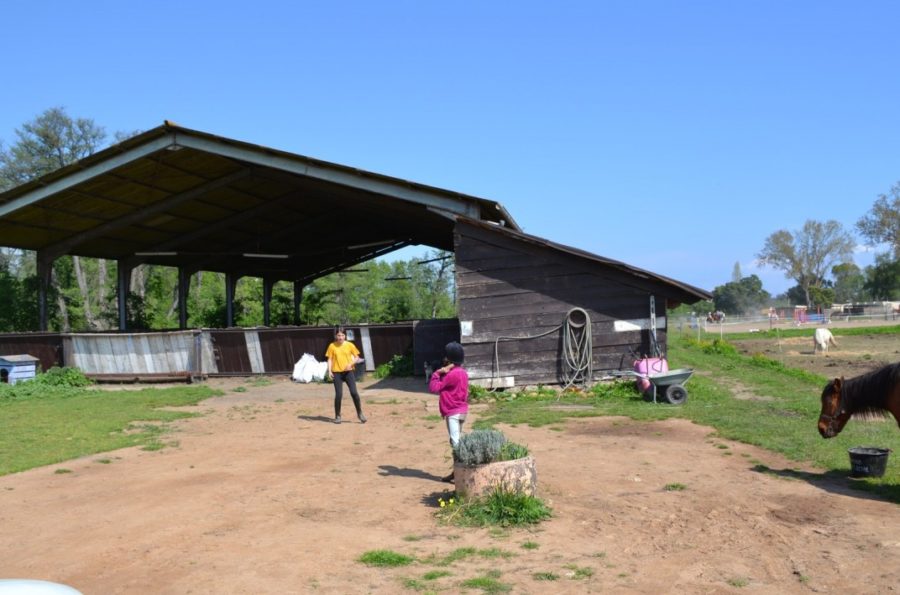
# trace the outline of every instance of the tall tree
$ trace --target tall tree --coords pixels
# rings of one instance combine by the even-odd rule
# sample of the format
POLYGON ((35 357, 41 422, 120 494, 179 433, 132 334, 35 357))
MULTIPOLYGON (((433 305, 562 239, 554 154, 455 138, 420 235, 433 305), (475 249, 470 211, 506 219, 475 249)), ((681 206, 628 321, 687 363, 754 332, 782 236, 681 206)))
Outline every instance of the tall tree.
POLYGON ((739 283, 743 277, 739 261, 736 261, 734 265, 731 278, 731 282, 739 283))
POLYGON ((889 195, 882 194, 878 197, 869 213, 860 219, 856 225, 861 235, 865 237, 870 245, 876 245, 882 243, 890 244, 895 260, 900 260, 900 183, 896 183, 890 190, 889 195))
POLYGON ((834 301, 841 303, 850 303, 866 300, 866 295, 864 284, 866 279, 861 269, 855 263, 844 263, 832 267, 831 273, 834 280, 834 301))
POLYGON ((893 260, 885 255, 876 257, 876 263, 866 268, 866 281, 864 286, 874 300, 895 300, 900 299, 900 260, 893 260))
MULTIPOLYGON (((0 144, 0 191, 6 190, 73 163, 92 154, 104 144, 106 137, 105 130, 90 119, 80 118, 74 119, 67 114, 64 108, 56 107, 46 110, 32 121, 15 130, 17 141, 8 148, 0 144)), ((72 264, 80 295, 80 305, 86 324, 90 328, 99 328, 102 324, 98 315, 105 305, 105 291, 109 281, 106 277, 105 262, 88 278, 80 257, 71 257, 72 264)), ((69 330, 69 301, 64 298, 65 291, 58 284, 59 275, 54 273, 50 278, 58 297, 57 301, 63 330, 69 330)))
POLYGON ((783 230, 776 231, 767 238, 763 249, 757 256, 761 264, 782 270, 787 278, 795 280, 804 292, 806 305, 811 308, 813 304, 810 293, 810 287, 822 287, 827 272, 837 263, 852 262, 854 242, 852 237, 839 222, 832 220, 822 222, 807 220, 802 229, 794 232, 783 230))
POLYGON ((92 154, 105 143, 106 135, 105 130, 90 119, 80 118, 72 119, 62 107, 54 107, 46 110, 32 121, 15 130, 17 141, 7 149, 0 145, 0 190, 6 190, 70 164, 92 154))
POLYGON ((720 310, 728 314, 747 314, 769 303, 771 295, 763 289, 762 282, 756 274, 714 288, 713 293, 715 310, 720 310))

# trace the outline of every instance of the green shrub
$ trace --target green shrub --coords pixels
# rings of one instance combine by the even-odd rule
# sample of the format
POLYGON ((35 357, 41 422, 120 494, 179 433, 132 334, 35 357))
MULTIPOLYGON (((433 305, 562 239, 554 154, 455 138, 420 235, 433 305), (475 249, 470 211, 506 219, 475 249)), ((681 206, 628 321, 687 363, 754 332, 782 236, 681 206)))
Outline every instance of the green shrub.
POLYGON ((521 445, 508 441, 502 433, 496 430, 486 430, 480 429, 464 435, 460 438, 460 442, 455 453, 457 461, 465 465, 470 466, 515 459, 522 458, 528 455, 528 449, 521 445))
POLYGON ((469 390, 468 395, 469 399, 474 400, 482 399, 491 395, 491 391, 483 387, 470 383, 468 388, 469 390))
POLYGON ((43 373, 37 374, 31 382, 35 382, 40 385, 47 386, 84 387, 93 384, 92 380, 86 377, 82 371, 74 367, 52 367, 43 373))
POLYGON ((501 449, 506 440, 505 436, 501 432, 494 430, 476 430, 462 436, 456 451, 457 460, 464 465, 470 466, 489 463, 499 460, 501 449))
POLYGON ((0 383, 0 400, 21 400, 39 398, 64 398, 83 394, 86 388, 94 383, 76 368, 68 367, 53 367, 45 372, 37 374, 34 378, 14 384, 0 383))
POLYGON ((386 378, 390 376, 397 377, 407 377, 413 375, 413 357, 408 355, 394 355, 389 362, 377 366, 373 373, 374 377, 379 379, 386 378))
POLYGON ((527 447, 508 441, 502 445, 498 461, 502 461, 519 459, 528 456, 528 451, 527 447))

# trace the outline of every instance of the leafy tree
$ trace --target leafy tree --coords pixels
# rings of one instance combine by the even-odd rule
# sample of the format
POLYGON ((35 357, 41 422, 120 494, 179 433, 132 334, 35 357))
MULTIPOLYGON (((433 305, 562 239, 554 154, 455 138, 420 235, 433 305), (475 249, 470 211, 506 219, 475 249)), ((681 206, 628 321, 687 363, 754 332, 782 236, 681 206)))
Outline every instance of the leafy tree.
POLYGON ((832 267, 831 273, 834 280, 834 301, 841 303, 848 303, 867 300, 866 292, 864 286, 866 278, 863 272, 856 264, 850 263, 844 263, 832 267))
POLYGON ((55 107, 47 110, 15 131, 18 141, 7 149, 0 145, 0 191, 9 189, 72 163, 90 155, 103 145, 107 135, 103 128, 95 124, 93 120, 81 118, 76 119, 70 118, 63 107, 55 107))
MULTIPOLYGON (((46 110, 32 121, 15 130, 17 141, 8 148, 0 144, 0 191, 4 191, 80 160, 92 154, 105 143, 106 132, 92 120, 83 118, 72 119, 61 106, 46 110)), ((57 322, 65 330, 74 327, 102 328, 102 309, 105 305, 105 298, 110 282, 107 276, 105 261, 87 265, 78 257, 64 257, 56 260, 65 268, 70 261, 71 270, 61 274, 54 271, 50 281, 56 291, 60 318, 57 322), (70 285, 60 285, 60 276, 68 277, 69 272, 73 275, 78 293, 73 292, 70 285), (74 308, 73 317, 69 311, 70 307, 74 308), (97 270, 85 271, 85 267, 97 270)), ((26 257, 33 259, 33 253, 26 257)))
POLYGON ((728 314, 741 314, 750 312, 768 304, 771 297, 769 293, 763 289, 762 281, 755 274, 741 279, 737 282, 733 281, 713 289, 713 302, 716 310, 720 310, 728 314))
POLYGON ((856 225, 859 232, 867 239, 869 244, 873 246, 882 243, 886 243, 890 245, 895 259, 900 259, 900 183, 896 183, 890 190, 889 195, 882 194, 878 197, 869 213, 860 219, 856 225))
POLYGON ((840 262, 852 262, 853 238, 845 231, 840 223, 834 220, 830 220, 824 223, 808 219, 801 230, 792 233, 786 230, 778 230, 766 239, 763 249, 757 256, 761 264, 771 266, 784 272, 786 277, 796 281, 803 291, 806 305, 811 308, 813 302, 810 292, 810 287, 821 287, 826 272, 834 265, 840 262))
POLYGON ((739 283, 743 277, 742 274, 740 264, 739 262, 735 262, 731 278, 731 282, 739 283))
POLYGON ((891 301, 900 299, 900 260, 893 260, 886 256, 878 256, 875 264, 866 268, 866 281, 864 285, 865 290, 876 300, 889 300, 891 301))
POLYGON ((830 308, 834 302, 834 297, 835 293, 833 288, 829 287, 818 287, 814 286, 809 288, 809 293, 812 301, 811 308, 830 308))

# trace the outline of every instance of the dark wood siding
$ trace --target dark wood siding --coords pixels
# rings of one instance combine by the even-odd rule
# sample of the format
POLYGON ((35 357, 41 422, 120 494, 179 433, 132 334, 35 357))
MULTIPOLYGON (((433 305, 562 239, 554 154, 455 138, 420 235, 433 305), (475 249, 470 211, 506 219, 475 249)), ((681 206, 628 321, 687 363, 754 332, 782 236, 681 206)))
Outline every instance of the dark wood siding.
POLYGON ((243 330, 218 330, 210 332, 218 373, 222 375, 252 375, 252 369, 243 330))
POLYGON ((64 365, 62 343, 62 336, 58 333, 24 333, 22 334, 0 334, 0 355, 30 355, 39 359, 39 366, 41 371, 45 371, 51 367, 64 365))
POLYGON ((593 366, 596 376, 606 370, 631 369, 634 359, 651 352, 650 330, 616 330, 616 321, 648 321, 650 317, 650 296, 654 295, 657 320, 657 338, 661 350, 665 351, 666 337, 665 323, 667 288, 661 283, 565 252, 523 241, 511 236, 459 222, 455 236, 456 274, 459 319, 466 330, 461 338, 466 351, 467 367, 472 378, 489 378, 496 374, 499 365, 499 376, 514 376, 516 385, 561 382, 563 354, 562 330, 554 330, 563 325, 570 310, 582 307, 591 318, 593 366))
POLYGON ((460 329, 458 319, 437 319, 433 320, 423 320, 415 322, 414 331, 415 352, 414 357, 414 375, 424 375, 424 367, 426 362, 431 364, 442 361, 446 344, 452 341, 460 342, 460 329))

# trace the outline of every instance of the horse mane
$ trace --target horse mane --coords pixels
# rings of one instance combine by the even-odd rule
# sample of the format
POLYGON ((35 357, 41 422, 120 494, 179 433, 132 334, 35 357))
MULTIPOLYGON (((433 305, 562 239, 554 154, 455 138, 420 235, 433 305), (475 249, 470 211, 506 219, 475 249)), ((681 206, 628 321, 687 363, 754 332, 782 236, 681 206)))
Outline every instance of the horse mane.
MULTIPOLYGON (((868 418, 886 417, 888 412, 885 406, 890 395, 900 381, 900 361, 859 376, 844 380, 841 389, 841 402, 845 410, 857 417, 868 418)), ((833 380, 829 385, 833 387, 833 380)))

